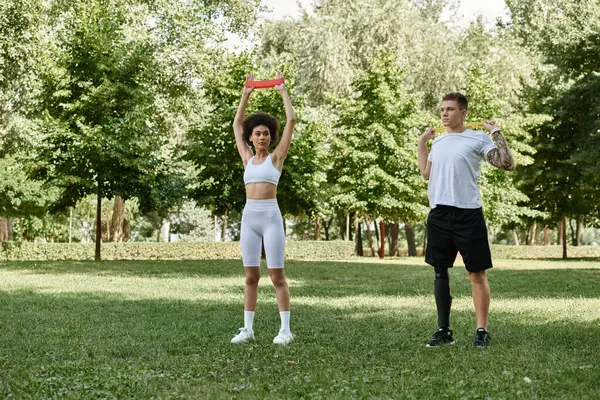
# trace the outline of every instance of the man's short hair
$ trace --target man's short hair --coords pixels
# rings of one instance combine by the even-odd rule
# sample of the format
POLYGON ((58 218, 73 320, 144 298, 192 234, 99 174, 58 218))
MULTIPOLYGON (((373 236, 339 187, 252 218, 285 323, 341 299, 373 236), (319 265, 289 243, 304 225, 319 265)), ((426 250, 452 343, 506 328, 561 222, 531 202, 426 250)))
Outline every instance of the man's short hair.
POLYGON ((460 109, 468 110, 468 100, 466 96, 460 93, 456 92, 450 92, 452 93, 448 93, 443 97, 442 101, 456 101, 458 104, 460 109))

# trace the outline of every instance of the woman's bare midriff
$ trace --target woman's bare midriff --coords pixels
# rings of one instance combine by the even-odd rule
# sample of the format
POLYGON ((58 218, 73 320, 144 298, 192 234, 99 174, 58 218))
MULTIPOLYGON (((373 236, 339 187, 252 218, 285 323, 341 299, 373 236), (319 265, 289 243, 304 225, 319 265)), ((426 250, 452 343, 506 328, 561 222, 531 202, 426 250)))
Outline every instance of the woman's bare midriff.
POLYGON ((246 185, 246 198, 253 200, 260 200, 275 199, 276 197, 277 186, 273 184, 265 182, 258 182, 256 183, 250 183, 246 185))

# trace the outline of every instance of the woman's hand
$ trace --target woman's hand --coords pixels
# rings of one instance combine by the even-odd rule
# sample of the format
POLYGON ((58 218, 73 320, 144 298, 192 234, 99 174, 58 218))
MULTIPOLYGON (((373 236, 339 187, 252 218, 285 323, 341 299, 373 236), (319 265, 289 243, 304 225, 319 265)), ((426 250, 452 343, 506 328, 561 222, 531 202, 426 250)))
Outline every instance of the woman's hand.
MULTIPOLYGON (((243 95, 246 96, 250 96, 254 89, 255 88, 244 85, 243 88, 243 95)), ((254 77, 253 73, 251 73, 247 76, 246 80, 247 82, 250 81, 254 81, 254 77)))
MULTIPOLYGON (((285 85, 285 83, 283 83, 281 84, 275 85, 275 89, 277 89, 281 94, 281 92, 286 90, 285 85)), ((276 79, 283 78, 283 75, 279 70, 276 75, 276 79)))

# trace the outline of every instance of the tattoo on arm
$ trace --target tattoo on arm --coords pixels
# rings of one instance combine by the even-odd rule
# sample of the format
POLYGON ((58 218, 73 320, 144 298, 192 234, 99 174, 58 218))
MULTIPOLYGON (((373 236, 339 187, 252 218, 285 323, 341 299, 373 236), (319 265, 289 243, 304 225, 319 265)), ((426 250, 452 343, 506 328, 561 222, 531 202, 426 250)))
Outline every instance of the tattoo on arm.
POLYGON ((488 162, 492 165, 498 168, 505 170, 513 170, 515 166, 514 160, 510 150, 502 134, 498 131, 492 134, 492 139, 497 147, 488 152, 487 157, 488 162))

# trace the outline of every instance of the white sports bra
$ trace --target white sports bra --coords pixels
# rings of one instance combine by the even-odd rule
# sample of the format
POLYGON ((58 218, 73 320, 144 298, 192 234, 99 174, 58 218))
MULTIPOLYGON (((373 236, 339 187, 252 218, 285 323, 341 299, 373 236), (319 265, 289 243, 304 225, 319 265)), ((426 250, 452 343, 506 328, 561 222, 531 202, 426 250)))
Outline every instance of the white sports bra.
POLYGON ((277 186, 281 173, 280 171, 276 169, 272 163, 270 153, 265 160, 265 161, 258 165, 254 165, 253 162, 254 156, 248 160, 244 174, 244 184, 263 182, 269 183, 273 184, 277 186))

